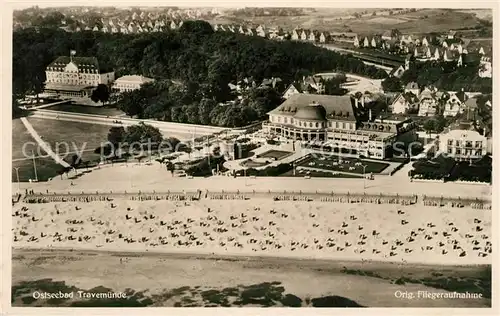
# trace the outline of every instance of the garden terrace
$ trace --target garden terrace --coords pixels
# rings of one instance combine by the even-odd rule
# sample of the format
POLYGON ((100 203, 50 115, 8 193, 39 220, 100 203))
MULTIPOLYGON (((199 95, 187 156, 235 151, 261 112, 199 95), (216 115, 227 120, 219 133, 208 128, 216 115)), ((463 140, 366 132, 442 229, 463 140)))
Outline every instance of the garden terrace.
POLYGON ((276 161, 276 160, 280 160, 293 154, 292 152, 277 150, 270 150, 257 155, 257 158, 270 158, 276 161))
POLYGON ((365 172, 366 174, 373 173, 377 174, 380 173, 388 167, 390 166, 390 164, 381 162, 377 162, 352 158, 344 158, 332 155, 328 156, 314 157, 316 156, 312 155, 308 158, 298 164, 297 166, 308 168, 321 169, 331 171, 351 173, 362 174, 365 172), (363 171, 363 165, 367 167, 363 171))
POLYGON ((467 161, 458 162, 454 167, 450 175, 447 180, 450 181, 457 181, 455 180, 465 181, 491 183, 492 177, 492 160, 491 156, 486 156, 482 158, 482 159, 471 164, 467 161))
POLYGON ((431 160, 426 160, 418 161, 413 164, 414 170, 410 171, 410 175, 411 177, 429 180, 436 180, 448 178, 456 163, 453 158, 447 158, 441 155, 431 160))

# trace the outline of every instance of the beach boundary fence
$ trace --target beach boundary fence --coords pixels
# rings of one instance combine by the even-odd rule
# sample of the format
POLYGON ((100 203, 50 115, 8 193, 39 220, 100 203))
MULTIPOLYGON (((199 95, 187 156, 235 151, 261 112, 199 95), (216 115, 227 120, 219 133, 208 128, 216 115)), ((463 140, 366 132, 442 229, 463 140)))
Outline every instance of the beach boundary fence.
POLYGON ((275 201, 310 201, 340 203, 366 203, 412 205, 420 202, 424 206, 435 207, 450 206, 459 208, 469 206, 479 209, 491 209, 491 201, 484 199, 464 199, 460 197, 415 195, 405 195, 381 193, 376 194, 372 193, 329 191, 316 191, 314 192, 302 191, 270 190, 220 191, 199 190, 190 192, 182 191, 173 191, 160 192, 152 191, 144 192, 140 191, 130 192, 125 191, 89 192, 51 192, 43 193, 31 192, 23 197, 23 201, 27 203, 73 202, 111 201, 115 198, 125 198, 131 200, 141 201, 162 200, 187 201, 194 201, 202 199, 219 200, 247 200, 253 198, 271 198, 275 201))

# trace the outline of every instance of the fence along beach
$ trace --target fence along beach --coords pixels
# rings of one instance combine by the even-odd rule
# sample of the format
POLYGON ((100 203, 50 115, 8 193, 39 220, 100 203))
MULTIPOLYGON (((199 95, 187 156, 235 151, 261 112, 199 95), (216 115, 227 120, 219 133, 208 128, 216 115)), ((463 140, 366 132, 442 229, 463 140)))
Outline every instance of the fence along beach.
POLYGON ((491 202, 487 200, 440 196, 369 194, 350 192, 295 192, 262 190, 232 191, 193 190, 180 192, 59 192, 27 192, 13 208, 14 248, 63 248, 142 252, 146 251, 180 253, 257 256, 272 256, 342 260, 367 260, 406 263, 445 264, 491 264, 491 202))

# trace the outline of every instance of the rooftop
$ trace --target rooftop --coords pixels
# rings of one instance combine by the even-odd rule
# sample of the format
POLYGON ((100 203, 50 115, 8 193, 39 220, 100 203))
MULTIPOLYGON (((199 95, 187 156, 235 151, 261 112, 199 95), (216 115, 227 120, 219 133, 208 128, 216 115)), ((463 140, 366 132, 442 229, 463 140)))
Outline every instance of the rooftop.
MULTIPOLYGON (((295 116, 301 108, 310 107, 313 103, 321 106, 324 110, 327 118, 337 118, 343 120, 352 121, 356 121, 356 115, 353 104, 353 99, 349 96, 333 96, 327 95, 305 94, 294 94, 288 98, 288 99, 275 109, 267 113, 269 114, 288 115, 295 116)), ((318 109, 308 109, 307 111, 314 112, 316 113, 318 109)))

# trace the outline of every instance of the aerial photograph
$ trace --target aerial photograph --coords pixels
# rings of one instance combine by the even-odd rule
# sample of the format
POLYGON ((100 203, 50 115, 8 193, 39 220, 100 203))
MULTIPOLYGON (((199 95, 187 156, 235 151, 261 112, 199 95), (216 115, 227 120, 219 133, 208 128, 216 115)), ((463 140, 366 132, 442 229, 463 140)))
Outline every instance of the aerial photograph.
POLYGON ((27 6, 13 11, 12 40, 12 202, 11 217, 12 264, 11 307, 186 307, 228 307, 475 308, 492 309, 493 228, 492 209, 493 122, 493 9, 395 8, 193 7, 156 6, 73 6, 70 2, 61 7, 27 6))

